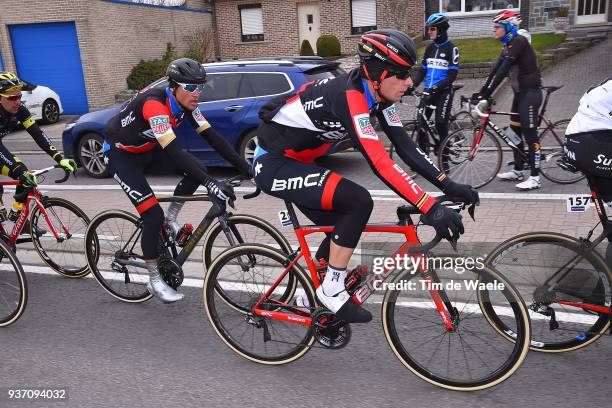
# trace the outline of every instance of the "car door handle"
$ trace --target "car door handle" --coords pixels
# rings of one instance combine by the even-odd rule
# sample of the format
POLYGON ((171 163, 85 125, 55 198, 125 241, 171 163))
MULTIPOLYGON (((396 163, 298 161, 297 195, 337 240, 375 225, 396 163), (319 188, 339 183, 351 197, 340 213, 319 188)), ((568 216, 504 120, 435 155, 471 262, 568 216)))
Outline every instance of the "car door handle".
POLYGON ((239 110, 243 108, 245 106, 237 105, 232 105, 224 108, 225 111, 230 112, 234 112, 239 110))

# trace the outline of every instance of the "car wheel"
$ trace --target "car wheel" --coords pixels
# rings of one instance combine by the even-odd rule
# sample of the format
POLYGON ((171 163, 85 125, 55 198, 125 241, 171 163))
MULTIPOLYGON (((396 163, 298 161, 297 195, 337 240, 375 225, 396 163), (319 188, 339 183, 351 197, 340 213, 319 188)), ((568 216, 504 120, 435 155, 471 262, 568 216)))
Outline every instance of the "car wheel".
POLYGON ((103 146, 103 137, 96 133, 86 133, 80 140, 78 146, 78 157, 81 165, 90 176, 96 178, 104 178, 110 176, 110 171, 104 161, 103 146))
POLYGON ((49 124, 56 123, 59 119, 60 114, 59 109, 59 105, 54 99, 48 99, 44 101, 42 108, 42 119, 45 123, 49 124))
POLYGON ((242 139, 239 148, 239 153, 243 159, 244 159, 250 164, 252 164, 256 146, 257 146, 257 135, 255 130, 252 130, 245 135, 242 139))

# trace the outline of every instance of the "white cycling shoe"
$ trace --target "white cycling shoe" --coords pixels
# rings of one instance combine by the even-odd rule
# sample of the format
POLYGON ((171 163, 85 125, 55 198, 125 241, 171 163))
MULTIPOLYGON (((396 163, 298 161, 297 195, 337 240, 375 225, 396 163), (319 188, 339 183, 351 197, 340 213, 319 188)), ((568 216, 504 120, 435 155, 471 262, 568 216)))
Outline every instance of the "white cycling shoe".
POLYGON ((521 171, 512 170, 504 173, 499 173, 497 174, 497 178, 505 181, 520 181, 524 180, 524 173, 521 171))
POLYGON ((316 295, 321 304, 322 304, 340 319, 350 323, 366 323, 372 320, 372 314, 367 310, 355 302, 345 289, 332 296, 325 295, 322 284, 316 291, 316 295))
POLYGON ((521 183, 516 184, 516 188, 520 189, 518 190, 526 191, 535 189, 539 189, 541 186, 541 182, 533 177, 529 177, 529 178, 521 183))
POLYGON ((156 276, 150 276, 149 281, 147 284, 147 287, 150 293, 165 303, 171 303, 182 300, 184 298, 184 294, 177 292, 164 281, 159 274, 156 276))

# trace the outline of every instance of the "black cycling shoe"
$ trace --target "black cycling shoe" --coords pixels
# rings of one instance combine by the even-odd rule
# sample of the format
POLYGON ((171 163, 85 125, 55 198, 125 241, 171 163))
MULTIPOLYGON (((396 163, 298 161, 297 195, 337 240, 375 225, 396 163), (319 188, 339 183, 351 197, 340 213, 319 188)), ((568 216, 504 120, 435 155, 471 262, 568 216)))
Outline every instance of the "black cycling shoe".
POLYGON ((340 319, 349 323, 366 323, 372 321, 372 314, 367 310, 355 302, 345 289, 333 296, 329 296, 324 293, 322 285, 316 290, 316 295, 321 304, 323 305, 332 312, 340 319))

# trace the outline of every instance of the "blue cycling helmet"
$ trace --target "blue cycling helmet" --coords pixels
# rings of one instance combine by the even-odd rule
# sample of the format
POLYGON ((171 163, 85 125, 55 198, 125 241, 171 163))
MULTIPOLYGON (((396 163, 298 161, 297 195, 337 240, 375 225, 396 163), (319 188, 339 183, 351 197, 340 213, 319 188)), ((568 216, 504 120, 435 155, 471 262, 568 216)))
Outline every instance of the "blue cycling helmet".
POLYGON ((427 27, 437 27, 448 28, 449 24, 449 19, 445 14, 441 13, 434 13, 427 18, 425 25, 427 27))

